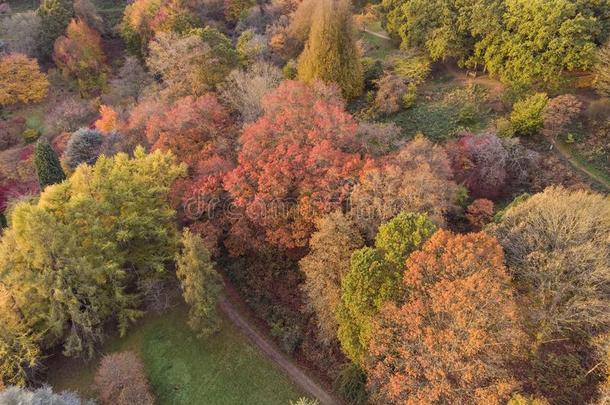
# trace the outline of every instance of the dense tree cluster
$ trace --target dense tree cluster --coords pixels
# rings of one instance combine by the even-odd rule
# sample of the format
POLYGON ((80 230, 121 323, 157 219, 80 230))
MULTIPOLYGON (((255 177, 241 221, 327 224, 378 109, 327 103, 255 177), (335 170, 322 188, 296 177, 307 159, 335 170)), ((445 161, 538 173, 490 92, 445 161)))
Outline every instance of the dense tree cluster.
POLYGON ((149 351, 110 353, 100 344, 106 335, 124 335, 131 323, 148 312, 182 307, 187 324, 204 347, 224 325, 218 313, 239 293, 284 351, 308 362, 350 404, 496 404, 500 405, 605 404, 610 396, 610 260, 609 256, 610 210, 608 196, 589 191, 588 177, 606 179, 584 166, 607 158, 610 6, 606 0, 385 0, 379 6, 358 2, 356 17, 348 0, 134 0, 98 10, 93 0, 42 0, 36 11, 13 13, 0 3, 0 401, 84 404, 77 396, 41 388, 51 356, 89 357, 104 352, 93 387, 101 404, 153 404, 161 377, 151 373, 149 351), (599 96, 575 88, 594 86, 599 96))
POLYGON ((572 72, 592 69, 595 61, 596 48, 608 38, 610 6, 604 2, 557 0, 548 1, 512 0, 480 0, 469 2, 434 0, 385 0, 382 5, 387 17, 386 28, 402 40, 404 45, 425 49, 434 60, 452 56, 469 67, 484 66, 488 71, 506 81, 516 83, 531 83, 536 82, 557 83, 564 71, 572 72))
MULTIPOLYGON (((140 148, 131 160, 125 153, 112 158, 100 157, 94 167, 82 165, 63 183, 47 187, 36 203, 20 202, 12 209, 10 217, 11 226, 4 232, 0 244, 0 283, 9 295, 0 311, 14 317, 16 329, 6 330, 8 340, 28 338, 19 346, 3 340, 2 345, 12 351, 34 345, 47 349, 61 344, 66 355, 92 355, 96 344, 102 338, 104 323, 110 318, 115 319, 123 334, 130 322, 139 316, 138 295, 130 286, 137 278, 154 278, 161 274, 166 261, 173 259, 177 241, 173 209, 168 205, 167 196, 171 183, 185 172, 172 155, 159 152, 147 155, 140 148)), ((10 379, 23 372, 24 363, 14 363, 12 368, 0 370, 2 380, 10 379)))

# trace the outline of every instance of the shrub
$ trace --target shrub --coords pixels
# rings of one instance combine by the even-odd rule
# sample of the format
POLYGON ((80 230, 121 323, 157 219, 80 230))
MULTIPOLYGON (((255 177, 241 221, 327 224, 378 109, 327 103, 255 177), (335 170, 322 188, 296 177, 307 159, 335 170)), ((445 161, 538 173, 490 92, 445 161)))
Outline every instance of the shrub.
POLYGON ((128 351, 109 354, 102 358, 94 379, 96 388, 98 390, 100 399, 104 405, 154 405, 154 400, 146 376, 144 366, 138 356, 133 352, 128 351))
POLYGON ((45 74, 41 72, 36 60, 27 58, 24 54, 14 54, 0 55, 0 107, 18 103, 30 103, 42 101, 46 97, 49 87, 49 83, 45 74))
POLYGON ((481 228, 492 220, 494 212, 494 206, 493 202, 487 199, 476 199, 473 203, 468 206, 466 210, 466 218, 473 227, 479 229, 481 228))
POLYGON ((100 131, 94 129, 82 128, 73 133, 69 140, 63 157, 66 163, 71 169, 75 169, 79 164, 84 163, 90 165, 94 164, 99 155, 103 141, 103 136, 100 131))
POLYGON ((549 100, 543 111, 543 135, 550 137, 555 137, 564 133, 568 127, 578 116, 581 112, 583 104, 575 96, 568 94, 558 96, 549 100))
POLYGON ((5 150, 17 144, 22 139, 21 135, 25 129, 25 120, 21 117, 17 117, 12 119, 4 120, 0 119, 0 151, 5 150))
POLYGON ((409 90, 409 84, 407 79, 398 75, 392 73, 388 73, 374 82, 378 89, 375 97, 374 106, 377 111, 382 114, 391 114, 397 112, 405 106, 404 101, 404 97, 409 90))
POLYGON ((520 136, 527 136, 536 134, 543 126, 543 111, 548 101, 548 96, 544 93, 538 93, 517 102, 513 105, 513 109, 510 116, 510 121, 516 134, 520 136))
POLYGON ((51 387, 46 386, 41 388, 31 390, 23 388, 13 387, 7 387, 4 391, 0 390, 0 403, 9 405, 14 404, 32 404, 30 405, 38 404, 67 405, 94 405, 94 401, 84 400, 80 399, 76 393, 65 391, 58 394, 53 392, 51 387))
POLYGON ((23 131, 22 136, 25 142, 27 143, 31 143, 37 140, 40 136, 40 132, 38 129, 34 128, 28 128, 23 131))

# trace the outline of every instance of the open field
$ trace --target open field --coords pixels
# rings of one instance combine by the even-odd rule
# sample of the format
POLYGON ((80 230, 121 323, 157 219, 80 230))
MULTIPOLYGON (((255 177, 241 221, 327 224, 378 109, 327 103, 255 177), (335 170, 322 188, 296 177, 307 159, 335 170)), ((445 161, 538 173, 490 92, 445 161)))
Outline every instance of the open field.
MULTIPOLYGON (((100 352, 104 353, 128 350, 139 352, 143 360, 153 389, 160 405, 231 404, 271 404, 285 405, 301 396, 297 388, 271 363, 249 344, 227 320, 223 320, 222 330, 219 334, 203 340, 197 339, 185 323, 185 309, 180 308, 162 315, 148 317, 132 328, 125 338, 110 338, 100 352)), ((49 369, 54 373, 47 378, 57 391, 69 389, 90 397, 94 395, 92 384, 97 361, 85 362, 61 357, 51 361, 49 369)))

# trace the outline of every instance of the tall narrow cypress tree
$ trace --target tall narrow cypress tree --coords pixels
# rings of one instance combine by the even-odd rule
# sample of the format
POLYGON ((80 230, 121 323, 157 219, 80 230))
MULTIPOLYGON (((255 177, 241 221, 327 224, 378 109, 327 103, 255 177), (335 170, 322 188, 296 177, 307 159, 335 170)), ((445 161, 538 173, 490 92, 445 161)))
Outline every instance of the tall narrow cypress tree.
POLYGON ((56 153, 46 138, 42 137, 36 144, 34 154, 36 171, 38 176, 41 192, 48 185, 59 183, 63 181, 66 177, 56 153))
POLYGON ((316 80, 337 83, 341 89, 344 97, 349 98, 357 97, 363 90, 363 71, 355 39, 350 0, 320 0, 315 10, 309 37, 304 50, 299 58, 298 77, 301 81, 309 82, 316 80))

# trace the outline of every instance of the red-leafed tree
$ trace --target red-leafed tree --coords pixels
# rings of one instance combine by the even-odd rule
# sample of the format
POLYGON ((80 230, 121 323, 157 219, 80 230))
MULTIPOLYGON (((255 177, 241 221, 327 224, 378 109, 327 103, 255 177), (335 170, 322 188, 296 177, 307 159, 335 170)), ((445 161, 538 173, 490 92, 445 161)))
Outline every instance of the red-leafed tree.
POLYGON ((310 235, 314 229, 314 219, 320 215, 341 207, 350 192, 350 181, 355 179, 362 165, 362 158, 356 151, 358 147, 355 136, 357 129, 357 124, 351 115, 345 111, 343 102, 336 91, 330 91, 320 85, 309 86, 295 81, 285 81, 272 93, 265 98, 263 103, 264 115, 245 129, 241 137, 241 150, 238 157, 238 167, 226 176, 225 183, 236 205, 244 210, 246 217, 256 226, 261 228, 268 242, 276 246, 286 248, 298 248, 306 246, 310 235))
POLYGON ((199 97, 188 96, 180 99, 169 106, 157 103, 136 109, 130 118, 128 125, 133 129, 145 127, 146 140, 152 149, 170 150, 181 160, 189 165, 190 178, 175 184, 173 196, 182 201, 182 212, 187 220, 194 221, 191 230, 201 234, 208 248, 215 254, 218 240, 225 226, 225 218, 220 211, 228 199, 223 187, 222 177, 234 167, 234 147, 236 131, 230 115, 212 94, 199 97))
POLYGON ((502 249, 496 239, 482 232, 464 235, 456 235, 441 229, 429 239, 420 250, 412 253, 405 264, 403 305, 387 304, 378 317, 369 351, 371 357, 367 371, 369 388, 376 403, 410 405, 436 403, 459 404, 504 404, 517 385, 510 372, 510 363, 522 350, 525 339, 519 324, 516 305, 504 261, 502 249))

